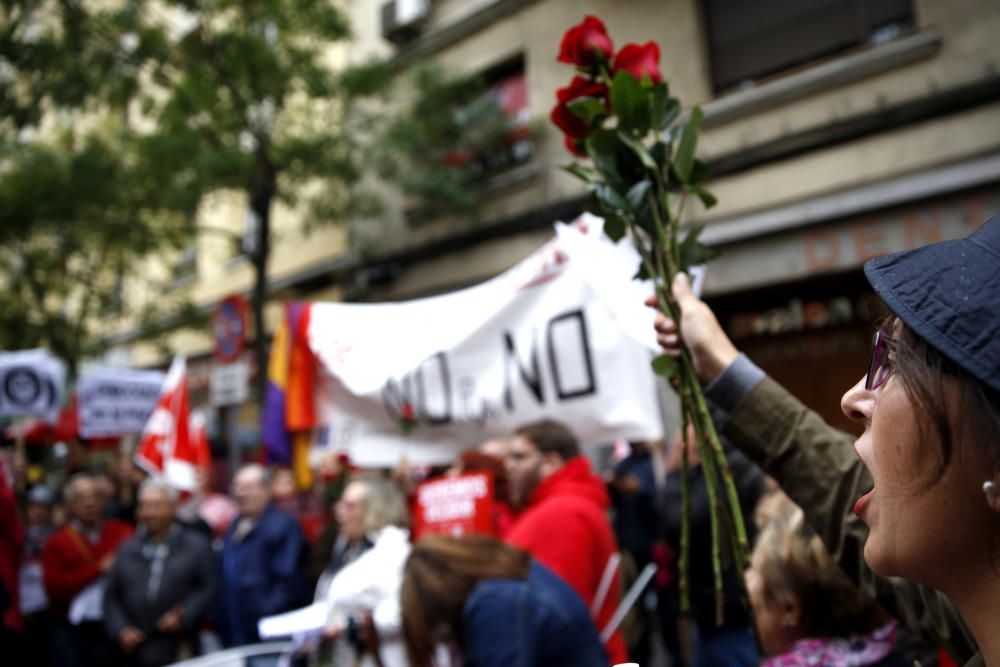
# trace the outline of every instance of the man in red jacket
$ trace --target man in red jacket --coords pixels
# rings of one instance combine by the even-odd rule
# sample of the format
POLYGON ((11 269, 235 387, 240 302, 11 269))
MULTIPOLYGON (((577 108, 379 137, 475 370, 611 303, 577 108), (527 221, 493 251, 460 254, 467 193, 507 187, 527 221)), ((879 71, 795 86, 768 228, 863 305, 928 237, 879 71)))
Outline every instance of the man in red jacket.
POLYGON ((43 547, 41 557, 45 589, 53 615, 58 619, 53 631, 53 656, 55 665, 98 665, 109 664, 113 648, 105 636, 101 622, 103 610, 100 604, 90 605, 86 613, 74 623, 70 622, 69 611, 75 598, 85 589, 96 582, 110 569, 120 545, 132 535, 133 529, 129 524, 115 519, 102 520, 100 500, 94 477, 84 472, 72 477, 64 487, 64 496, 70 521, 50 536, 43 547))
MULTIPOLYGON (((593 472, 588 460, 580 455, 577 440, 566 427, 551 419, 520 427, 510 442, 506 459, 511 496, 521 511, 505 540, 526 551, 561 577, 578 593, 590 609, 599 633, 604 631, 620 601, 619 574, 612 557, 617 555, 618 548, 607 513, 610 502, 604 483, 593 472)), ((612 664, 627 662, 627 653, 620 632, 615 631, 605 644, 612 664)))

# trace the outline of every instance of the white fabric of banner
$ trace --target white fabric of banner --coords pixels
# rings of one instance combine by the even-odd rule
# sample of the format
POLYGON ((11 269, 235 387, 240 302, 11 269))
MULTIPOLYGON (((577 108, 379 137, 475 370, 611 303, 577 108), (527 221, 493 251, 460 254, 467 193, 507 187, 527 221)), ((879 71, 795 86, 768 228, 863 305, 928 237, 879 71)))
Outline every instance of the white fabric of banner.
POLYGON ((345 452, 360 466, 393 466, 402 455, 415 464, 447 463, 459 452, 532 421, 550 417, 566 424, 587 448, 620 438, 649 439, 661 437, 662 429, 650 359, 657 348, 652 326, 653 314, 642 302, 652 291, 650 284, 632 280, 640 260, 627 240, 615 245, 603 235, 601 219, 586 215, 572 225, 556 224, 556 238, 507 272, 480 285, 445 295, 397 303, 313 303, 308 340, 321 365, 316 394, 318 425, 312 454, 328 451, 345 452), (411 408, 415 422, 408 434, 400 427, 400 418, 411 408))

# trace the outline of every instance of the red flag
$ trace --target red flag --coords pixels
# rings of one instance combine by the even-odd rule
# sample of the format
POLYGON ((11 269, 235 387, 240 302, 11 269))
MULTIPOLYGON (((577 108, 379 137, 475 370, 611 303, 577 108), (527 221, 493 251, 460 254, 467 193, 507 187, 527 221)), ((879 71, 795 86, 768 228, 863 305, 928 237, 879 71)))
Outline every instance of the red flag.
POLYGON ((193 459, 197 467, 207 467, 211 466, 211 456, 210 445, 208 437, 206 420, 203 411, 196 410, 191 412, 189 420, 189 433, 193 454, 193 459))
POLYGON ((162 387, 156 407, 145 425, 135 456, 136 463, 154 476, 161 477, 172 486, 180 490, 192 491, 196 489, 195 465, 196 459, 189 432, 189 402, 186 375, 186 363, 183 357, 175 357, 162 387))

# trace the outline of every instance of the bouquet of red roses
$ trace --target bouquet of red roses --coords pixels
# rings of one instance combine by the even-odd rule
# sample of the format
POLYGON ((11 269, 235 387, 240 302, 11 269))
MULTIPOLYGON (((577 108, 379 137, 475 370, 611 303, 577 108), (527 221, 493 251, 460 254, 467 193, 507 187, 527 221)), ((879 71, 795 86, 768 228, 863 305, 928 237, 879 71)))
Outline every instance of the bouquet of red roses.
MULTIPOLYGON (((604 219, 604 231, 616 242, 627 234, 643 258, 636 277, 653 280, 661 310, 679 324, 680 313, 670 288, 673 276, 711 258, 714 253, 698 241, 699 227, 682 230, 680 223, 686 202, 695 195, 709 208, 717 201, 703 186, 708 176, 707 166, 695 157, 702 112, 697 106, 682 120, 680 101, 672 96, 659 68, 660 48, 655 42, 625 45, 617 53, 601 19, 588 15, 580 24, 569 29, 563 37, 558 61, 576 66, 576 74, 568 86, 559 90, 550 119, 564 132, 567 149, 580 158, 590 158, 591 165, 577 162, 564 168, 587 183, 592 195, 589 210, 604 219)), ((698 445, 711 506, 712 547, 718 617, 721 623, 722 603, 721 540, 727 537, 740 574, 748 561, 749 549, 736 489, 691 360, 685 351, 679 358, 663 355, 653 360, 654 371, 666 377, 680 396, 684 435, 693 426, 698 445)), ((684 517, 680 560, 682 609, 690 607, 687 580, 690 520, 686 448, 682 448, 682 497, 684 517)))

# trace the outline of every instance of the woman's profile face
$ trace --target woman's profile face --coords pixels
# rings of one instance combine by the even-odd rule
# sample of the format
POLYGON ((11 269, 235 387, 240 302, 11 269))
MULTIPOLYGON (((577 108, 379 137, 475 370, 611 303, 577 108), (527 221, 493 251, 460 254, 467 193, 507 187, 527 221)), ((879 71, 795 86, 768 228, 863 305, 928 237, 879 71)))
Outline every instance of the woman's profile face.
POLYGON ((769 599, 765 592, 766 587, 763 564, 764 557, 761 548, 756 548, 752 555, 750 566, 745 572, 746 587, 754 618, 754 624, 761 647, 766 655, 773 656, 781 655, 791 650, 796 640, 801 638, 801 634, 795 630, 799 622, 797 608, 769 599))
POLYGON ((984 532, 974 507, 985 507, 973 463, 963 453, 963 443, 956 440, 951 461, 938 481, 928 488, 927 481, 933 478, 939 465, 937 434, 930 426, 920 427, 926 418, 910 398, 898 374, 892 373, 880 387, 866 390, 864 377, 842 397, 842 409, 846 415, 864 426, 864 433, 855 443, 854 450, 873 477, 874 487, 856 502, 854 512, 871 528, 864 550, 865 560, 874 571, 885 576, 900 576, 939 588, 945 587, 954 576, 960 576, 973 550, 982 546, 984 532))

